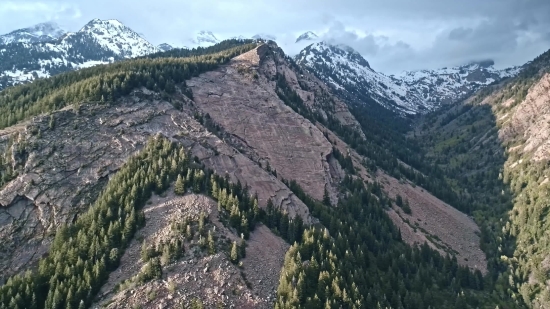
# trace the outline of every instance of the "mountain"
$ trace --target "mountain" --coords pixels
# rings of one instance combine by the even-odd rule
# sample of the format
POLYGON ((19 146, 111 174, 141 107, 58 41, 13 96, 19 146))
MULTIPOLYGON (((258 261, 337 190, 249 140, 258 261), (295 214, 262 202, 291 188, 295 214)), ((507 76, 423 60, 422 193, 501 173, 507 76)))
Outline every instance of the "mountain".
POLYGON ((311 31, 307 31, 309 32, 306 32, 301 35, 296 39, 295 43, 298 43, 302 41, 313 41, 318 39, 319 38, 316 34, 311 31))
POLYGON ((0 50, 0 90, 12 85, 29 82, 38 78, 48 77, 62 72, 116 61, 158 52, 160 50, 132 30, 116 20, 105 20, 93 19, 77 32, 73 33, 67 33, 54 41, 30 43, 13 43, 2 46, 0 50))
POLYGON ((194 37, 194 38, 191 39, 191 43, 192 47, 208 47, 220 42, 220 41, 211 31, 207 31, 204 30, 197 32, 194 37))
POLYGON ((158 50, 163 51, 168 51, 172 49, 174 49, 174 47, 169 44, 165 43, 163 43, 157 46, 157 48, 158 50))
POLYGON ((276 37, 272 35, 263 33, 259 33, 261 34, 257 34, 253 36, 252 35, 252 39, 261 40, 269 40, 276 41, 276 37))
POLYGON ((346 95, 356 97, 364 102, 373 101, 389 110, 406 114, 414 114, 432 108, 429 106, 425 106, 415 92, 411 92, 409 88, 393 78, 373 70, 364 58, 350 47, 343 45, 335 45, 324 42, 318 42, 308 46, 295 57, 297 63, 314 73, 317 77, 346 95))
POLYGON ((521 71, 521 67, 515 67, 499 70, 494 68, 494 63, 491 59, 487 61, 475 62, 466 65, 435 70, 425 70, 406 72, 399 76, 391 76, 401 81, 416 92, 427 105, 437 107, 455 102, 464 97, 486 86, 499 81, 503 79, 515 76, 521 71))
POLYGON ((243 40, 247 39, 246 37, 242 35, 237 35, 239 36, 234 36, 230 38, 232 39, 243 40))
MULTIPOLYGON (((10 308, 149 307, 161 304, 166 307, 307 308, 339 307, 384 308, 515 308, 512 300, 500 299, 486 273, 494 270, 482 250, 484 234, 469 215, 472 211, 455 192, 455 184, 446 182, 451 173, 437 168, 406 135, 393 130, 363 105, 349 106, 333 89, 285 54, 274 42, 232 41, 197 50, 170 51, 150 57, 87 68, 3 90, 0 100, 0 277, 0 306, 10 308)), ((340 57, 370 70, 370 66, 344 47, 340 57)))
POLYGON ((462 99, 486 86, 517 75, 521 71, 522 67, 516 67, 500 70, 495 69, 491 60, 471 63, 467 65, 436 70, 426 70, 406 72, 399 76, 388 76, 372 69, 367 61, 349 46, 332 44, 325 42, 318 42, 305 47, 295 58, 298 63, 312 72, 322 80, 336 88, 340 93, 353 98, 352 101, 372 102, 373 101, 391 111, 406 114, 422 114, 433 111, 442 106, 456 102, 462 99))
POLYGON ((31 27, 16 30, 4 35, 0 35, 0 45, 8 44, 13 43, 33 43, 54 41, 67 33, 62 29, 54 22, 47 22, 45 23, 41 23, 31 27))

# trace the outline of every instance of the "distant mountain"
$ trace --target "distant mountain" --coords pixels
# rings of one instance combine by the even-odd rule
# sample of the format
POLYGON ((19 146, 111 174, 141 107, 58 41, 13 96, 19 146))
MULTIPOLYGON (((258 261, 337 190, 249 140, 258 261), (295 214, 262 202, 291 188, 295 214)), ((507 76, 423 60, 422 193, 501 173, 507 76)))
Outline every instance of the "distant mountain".
POLYGON ((239 36, 234 36, 230 38, 232 39, 234 39, 243 40, 248 38, 242 35, 237 35, 239 36))
MULTIPOLYGON (((28 42, 13 41, 0 47, 0 90, 8 86, 28 82, 40 77, 46 77, 67 71, 144 55, 160 51, 159 49, 117 20, 104 20, 94 19, 77 32, 73 33, 67 33, 56 39, 46 41, 28 42)), ((44 29, 35 31, 32 33, 50 33, 47 35, 59 34, 59 31, 47 32, 46 30, 55 28, 36 27, 26 29, 44 29)), ((30 33, 22 28, 4 36, 14 38, 13 33, 30 33)), ((24 36, 19 36, 20 41, 24 36)))
POLYGON ((299 53, 295 59, 297 63, 305 67, 326 83, 332 86, 343 95, 353 97, 364 102, 375 102, 390 110, 400 113, 415 114, 426 108, 415 94, 410 92, 408 87, 397 82, 391 77, 375 71, 370 66, 367 60, 349 46, 341 45, 332 45, 325 42, 318 42, 308 46, 299 53))
POLYGON ((157 48, 131 29, 127 27, 117 20, 106 20, 94 19, 87 24, 79 31, 75 33, 70 33, 65 36, 62 41, 71 41, 71 36, 78 40, 86 39, 97 42, 103 49, 110 51, 124 58, 128 58, 140 56, 159 51, 157 48))
POLYGON ((14 43, 30 43, 47 42, 55 40, 66 34, 66 31, 62 29, 54 22, 45 22, 47 23, 42 23, 26 28, 16 30, 4 35, 0 35, 0 45, 14 43))
POLYGON ((165 43, 163 43, 159 45, 158 44, 157 49, 159 49, 161 51, 167 51, 175 48, 169 44, 165 43))
POLYGON ((257 34, 253 36, 252 35, 252 39, 270 40, 275 41, 276 41, 276 37, 272 35, 263 33, 259 33, 261 34, 257 34))
POLYGON ((494 68, 494 61, 490 60, 474 62, 466 65, 449 68, 445 68, 434 70, 424 70, 405 72, 399 76, 394 76, 394 78, 401 80, 403 84, 416 91, 425 104, 433 107, 433 108, 454 102, 488 85, 506 78, 515 76, 521 71, 521 67, 515 67, 499 70, 494 68))
POLYGON ((311 41, 316 40, 319 38, 316 34, 311 31, 307 31, 309 32, 304 33, 297 38, 295 42, 296 43, 298 43, 302 41, 311 41))
POLYGON ((462 66, 432 70, 425 70, 410 72, 405 72, 399 76, 387 76, 372 69, 367 61, 357 52, 350 47, 343 45, 336 45, 323 42, 319 42, 310 45, 303 49, 295 58, 298 63, 314 73, 318 77, 335 88, 341 93, 363 102, 376 102, 389 110, 405 114, 426 113, 446 104, 452 103, 490 84, 518 74, 522 68, 516 67, 501 70, 493 68, 494 62, 490 60, 475 62, 462 66))
POLYGON ((197 32, 194 37, 190 40, 190 42, 192 46, 190 47, 206 47, 211 46, 220 42, 220 40, 215 36, 213 32, 209 31, 202 30, 202 31, 197 32))

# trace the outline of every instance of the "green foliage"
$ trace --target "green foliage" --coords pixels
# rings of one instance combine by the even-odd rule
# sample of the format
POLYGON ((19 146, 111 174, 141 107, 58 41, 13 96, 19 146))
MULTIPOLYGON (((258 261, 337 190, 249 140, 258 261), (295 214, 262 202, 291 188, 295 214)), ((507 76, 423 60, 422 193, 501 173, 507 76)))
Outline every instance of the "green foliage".
POLYGON ((345 156, 335 147, 333 147, 333 151, 332 153, 334 157, 339 163, 346 172, 351 175, 355 174, 355 169, 350 155, 346 156, 345 156))
POLYGON ((238 246, 236 242, 237 241, 233 241, 230 252, 230 259, 235 265, 239 260, 239 253, 238 246))
POLYGON ((516 106, 524 101, 533 85, 550 71, 550 51, 547 51, 526 66, 517 77, 480 91, 466 103, 428 115, 421 126, 424 132, 417 138, 427 154, 427 160, 435 162, 444 173, 446 180, 458 194, 464 202, 470 204, 471 213, 481 229, 481 247, 487 256, 489 273, 486 282, 498 297, 531 306, 544 307, 550 303, 550 294, 543 283, 550 278, 545 261, 550 251, 550 237, 545 233, 550 227, 546 220, 549 201, 547 197, 548 186, 543 183, 550 172, 547 160, 533 160, 530 153, 521 150, 509 151, 514 146, 523 145, 529 136, 519 135, 508 127, 514 121, 504 116, 517 111, 516 106))
POLYGON ((177 179, 175 184, 174 191, 177 195, 184 195, 185 193, 185 185, 183 179, 181 175, 178 175, 177 179))
POLYGON ((341 185, 348 191, 348 199, 340 201, 337 207, 327 206, 312 199, 293 181, 286 183, 289 187, 308 207, 313 216, 319 219, 322 225, 306 229, 299 241, 294 244, 287 253, 278 288, 276 308, 318 308, 326 305, 330 308, 441 308, 455 308, 457 303, 464 304, 464 308, 482 307, 484 281, 480 271, 472 272, 467 268, 458 265, 456 258, 443 257, 426 244, 419 247, 411 247, 402 242, 399 231, 393 224, 383 207, 387 200, 375 184, 365 187, 362 181, 347 176, 341 185))
MULTIPOLYGON (((423 187, 439 198, 447 202, 456 208, 467 213, 473 210, 468 202, 454 190, 452 186, 445 180, 445 175, 441 169, 426 159, 424 153, 417 142, 405 138, 402 133, 403 128, 397 129, 372 117, 372 113, 368 105, 360 104, 351 106, 350 110, 360 124, 361 128, 367 139, 360 134, 353 128, 341 124, 339 120, 330 115, 323 116, 319 112, 311 110, 305 105, 299 96, 288 84, 284 75, 277 74, 277 93, 280 99, 295 111, 314 123, 319 122, 336 134, 352 148, 369 160, 368 165, 371 170, 381 168, 389 174, 399 179, 403 177, 409 179, 415 184, 423 187)), ((353 174, 353 165, 350 158, 343 158, 342 153, 333 150, 333 154, 347 171, 353 174)), ((402 119, 394 119, 394 121, 402 121, 402 119)))

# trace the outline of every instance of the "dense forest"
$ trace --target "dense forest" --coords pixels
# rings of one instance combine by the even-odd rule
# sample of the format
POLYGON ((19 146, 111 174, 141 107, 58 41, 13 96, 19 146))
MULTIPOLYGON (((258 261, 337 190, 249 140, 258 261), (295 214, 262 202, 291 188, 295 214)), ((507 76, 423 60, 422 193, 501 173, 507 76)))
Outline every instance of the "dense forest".
POLYGON ((314 216, 320 219, 320 225, 307 229, 302 238, 302 242, 295 243, 287 254, 281 275, 276 308, 461 308, 472 308, 488 306, 494 306, 493 299, 487 297, 480 291, 484 290, 484 280, 480 271, 472 272, 467 268, 458 265, 456 259, 444 257, 426 245, 412 248, 404 243, 401 239, 399 230, 391 222, 384 209, 389 202, 376 183, 365 186, 361 180, 346 176, 340 186, 350 194, 335 208, 312 199, 293 181, 287 183, 294 193, 304 201, 314 216))

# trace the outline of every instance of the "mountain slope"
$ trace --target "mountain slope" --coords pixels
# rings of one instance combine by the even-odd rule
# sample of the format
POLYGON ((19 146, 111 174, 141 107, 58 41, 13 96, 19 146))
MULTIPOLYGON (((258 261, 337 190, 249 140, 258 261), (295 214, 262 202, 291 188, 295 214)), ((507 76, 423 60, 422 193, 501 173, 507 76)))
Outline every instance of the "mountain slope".
POLYGON ((61 41, 61 45, 71 45, 78 41, 88 40, 93 41, 101 46, 105 50, 111 51, 117 56, 123 58, 131 58, 145 55, 160 51, 154 46, 148 42, 135 32, 117 20, 106 20, 94 19, 87 24, 76 33, 70 33, 63 37, 61 41))
POLYGON ((54 41, 33 43, 16 43, 0 46, 0 90, 10 86, 31 81, 38 78, 47 77, 67 71, 134 57, 142 56, 160 51, 136 33, 116 20, 104 20, 94 19, 77 32, 66 34, 54 41))

